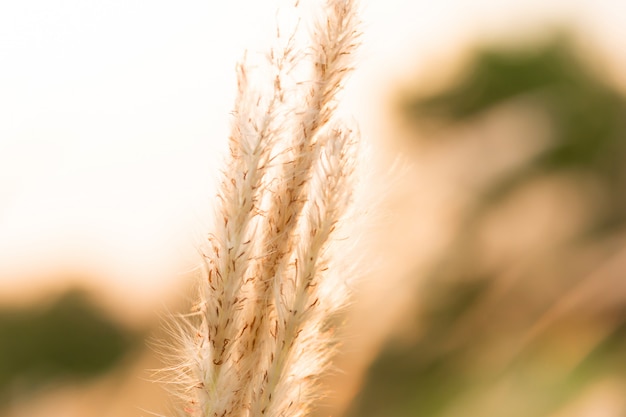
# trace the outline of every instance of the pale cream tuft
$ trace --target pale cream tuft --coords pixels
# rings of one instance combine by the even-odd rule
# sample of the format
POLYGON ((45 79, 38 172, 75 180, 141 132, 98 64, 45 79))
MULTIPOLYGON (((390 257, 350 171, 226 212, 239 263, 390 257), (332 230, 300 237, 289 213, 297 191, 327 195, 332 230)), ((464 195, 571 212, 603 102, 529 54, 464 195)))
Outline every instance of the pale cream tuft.
POLYGON ((273 48, 267 55, 270 88, 255 85, 251 68, 244 62, 238 66, 238 90, 229 142, 229 158, 220 187, 215 225, 203 257, 204 273, 199 283, 199 300, 191 313, 174 327, 181 340, 175 363, 169 370, 176 375, 171 379, 184 403, 184 413, 191 416, 218 417, 306 416, 319 395, 318 378, 327 367, 333 350, 333 317, 347 302, 348 292, 329 247, 351 201, 358 139, 357 130, 336 119, 337 96, 351 67, 352 55, 357 45, 356 2, 349 0, 326 0, 319 19, 312 27, 309 45, 299 46, 294 32, 280 48, 273 48), (302 72, 308 75, 306 79, 297 79, 302 72))

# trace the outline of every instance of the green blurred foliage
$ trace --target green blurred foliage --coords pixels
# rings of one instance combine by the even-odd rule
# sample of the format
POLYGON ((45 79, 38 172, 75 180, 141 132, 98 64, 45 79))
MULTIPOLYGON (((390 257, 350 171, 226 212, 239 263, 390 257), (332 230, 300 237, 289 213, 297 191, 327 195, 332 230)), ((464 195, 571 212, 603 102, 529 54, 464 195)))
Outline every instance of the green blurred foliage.
POLYGON ((501 198, 534 177, 555 171, 576 170, 595 177, 607 188, 607 195, 612 199, 608 209, 594 227, 601 228, 623 223, 626 219, 626 170, 623 165, 626 152, 626 99, 613 87, 603 82, 584 65, 571 46, 566 35, 561 34, 539 48, 534 47, 506 49, 486 48, 478 50, 473 63, 460 80, 445 91, 431 97, 416 97, 403 104, 408 115, 417 122, 426 118, 434 118, 454 123, 459 123, 483 114, 490 109, 506 101, 522 96, 532 96, 535 104, 548 116, 553 133, 551 146, 520 170, 501 180, 489 190, 489 196, 484 201, 489 205, 493 203, 492 198, 501 198))
POLYGON ((123 358, 135 349, 141 340, 141 335, 124 328, 107 317, 91 303, 85 293, 78 291, 72 291, 65 294, 54 302, 43 307, 35 307, 16 309, 0 309, 0 405, 9 400, 11 395, 23 395, 51 383, 61 383, 87 379, 99 376, 111 369, 123 358))
MULTIPOLYGON (((522 97, 532 97, 533 106, 545 115, 551 126, 550 145, 519 166, 492 180, 466 209, 451 247, 436 262, 420 289, 415 330, 401 343, 390 343, 370 368, 366 383, 347 415, 363 417, 551 416, 564 409, 601 381, 611 380, 626 390, 626 302, 607 302, 591 293, 585 296, 585 285, 591 288, 593 273, 607 259, 626 246, 623 237, 626 231, 626 97, 588 68, 563 33, 541 45, 504 48, 486 46, 476 51, 473 61, 458 80, 434 95, 425 97, 415 92, 400 108, 415 127, 434 122, 445 127, 471 123, 499 106, 522 97), (480 237, 486 223, 505 201, 541 179, 556 175, 593 179, 607 200, 570 240, 540 252, 518 253, 524 267, 501 260, 495 266, 486 264, 480 237), (585 271, 570 268, 584 254, 608 247, 585 271), (575 308, 564 308, 574 293, 582 300, 575 308)), ((607 294, 617 290, 602 282, 597 283, 607 294)), ((561 209, 564 213, 572 208, 563 203, 561 209)), ((485 155, 483 164, 490 164, 489 155, 485 155)))

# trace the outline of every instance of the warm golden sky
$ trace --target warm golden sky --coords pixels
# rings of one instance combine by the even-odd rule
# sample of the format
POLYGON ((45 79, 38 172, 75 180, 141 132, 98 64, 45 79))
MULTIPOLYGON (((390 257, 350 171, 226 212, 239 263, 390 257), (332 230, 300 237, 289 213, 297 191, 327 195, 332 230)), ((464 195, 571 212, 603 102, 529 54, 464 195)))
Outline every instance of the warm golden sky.
MULTIPOLYGON (((129 294, 129 299, 151 300, 166 290, 194 263, 193 246, 205 233, 213 187, 228 129, 228 114, 234 97, 234 65, 246 47, 254 51, 264 48, 273 29, 275 10, 280 1, 237 0, 221 1, 111 0, 105 2, 30 0, 0 2, 0 300, 24 288, 44 288, 60 275, 69 273, 102 278, 101 285, 114 295, 129 294)), ((348 105, 363 122, 366 136, 375 136, 375 123, 382 92, 397 78, 421 67, 432 68, 453 51, 484 36, 516 36, 525 30, 563 21, 577 22, 593 42, 602 42, 624 61, 626 46, 626 1, 616 0, 383 0, 364 0, 364 43, 358 69, 348 90, 348 105)))

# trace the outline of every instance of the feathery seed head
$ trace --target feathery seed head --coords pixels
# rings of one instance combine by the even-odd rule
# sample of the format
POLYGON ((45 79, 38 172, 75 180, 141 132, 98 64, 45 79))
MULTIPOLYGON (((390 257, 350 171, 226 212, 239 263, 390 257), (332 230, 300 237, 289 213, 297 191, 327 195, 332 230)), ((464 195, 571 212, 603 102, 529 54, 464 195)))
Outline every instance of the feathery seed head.
POLYGON ((217 202, 217 214, 213 233, 209 236, 207 252, 203 256, 204 273, 199 281, 199 300, 193 312, 175 326, 181 339, 173 381, 185 403, 184 412, 190 416, 218 417, 305 416, 319 394, 318 378, 328 365, 334 343, 331 323, 335 313, 344 306, 347 297, 330 250, 336 230, 351 200, 357 131, 336 118, 337 95, 350 68, 351 56, 357 44, 355 1, 349 0, 326 0, 322 15, 311 30, 309 47, 300 47, 294 32, 282 48, 272 49, 266 56, 271 75, 267 91, 253 83, 250 70, 245 61, 237 67, 238 87, 229 142, 230 157, 224 171, 217 202), (299 80, 297 74, 306 74, 308 78, 299 80), (296 71, 308 67, 309 71, 296 71))

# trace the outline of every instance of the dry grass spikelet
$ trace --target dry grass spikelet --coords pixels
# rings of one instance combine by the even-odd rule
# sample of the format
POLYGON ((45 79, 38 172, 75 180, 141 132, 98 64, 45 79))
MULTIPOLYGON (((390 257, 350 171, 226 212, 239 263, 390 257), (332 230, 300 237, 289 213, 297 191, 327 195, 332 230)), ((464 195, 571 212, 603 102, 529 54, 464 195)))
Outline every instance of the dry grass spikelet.
POLYGON ((317 380, 328 364, 334 342, 329 324, 335 313, 344 306, 347 296, 338 271, 333 268, 333 255, 328 248, 351 200, 351 185, 356 157, 357 131, 335 117, 338 93, 348 72, 357 41, 356 3, 351 0, 326 0, 321 16, 311 30, 310 45, 297 46, 296 36, 291 36, 281 48, 273 49, 268 55, 271 89, 260 89, 251 79, 251 70, 244 62, 238 66, 238 90, 229 142, 230 154, 220 187, 215 225, 203 257, 204 273, 199 283, 199 299, 193 312, 178 320, 176 332, 182 340, 170 371, 175 374, 171 379, 184 403, 184 413, 191 416, 220 417, 305 416, 319 394, 317 380), (308 68, 307 79, 298 79, 296 69, 308 68))

